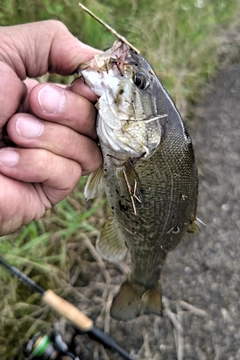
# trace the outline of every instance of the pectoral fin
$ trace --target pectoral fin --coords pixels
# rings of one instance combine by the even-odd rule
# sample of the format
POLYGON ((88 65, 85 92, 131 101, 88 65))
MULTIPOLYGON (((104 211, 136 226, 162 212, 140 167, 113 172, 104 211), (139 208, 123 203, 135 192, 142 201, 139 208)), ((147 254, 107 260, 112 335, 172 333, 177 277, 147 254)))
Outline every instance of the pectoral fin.
POLYGON ((101 167, 96 170, 96 171, 89 175, 87 182, 84 189, 84 195, 87 201, 88 200, 94 198, 100 194, 104 189, 103 174, 103 168, 101 167))
POLYGON ((122 261, 126 254, 128 249, 127 248, 125 244, 125 242, 120 233, 114 221, 110 221, 106 223, 106 224, 102 229, 98 238, 96 242, 96 248, 97 250, 103 258, 113 262, 122 261))

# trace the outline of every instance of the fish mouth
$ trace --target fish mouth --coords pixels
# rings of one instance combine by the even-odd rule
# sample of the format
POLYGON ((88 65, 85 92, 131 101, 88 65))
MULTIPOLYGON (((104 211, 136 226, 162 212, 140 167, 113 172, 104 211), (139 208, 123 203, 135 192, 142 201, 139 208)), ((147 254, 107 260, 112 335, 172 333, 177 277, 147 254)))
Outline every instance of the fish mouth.
POLYGON ((121 41, 118 40, 114 42, 113 46, 103 53, 99 54, 96 54, 92 60, 86 63, 80 65, 78 69, 78 73, 89 68, 98 72, 109 72, 110 70, 114 70, 118 73, 123 76, 124 74, 124 69, 125 65, 129 65, 129 54, 133 51, 128 45, 121 41))
POLYGON ((150 68, 135 51, 122 41, 117 40, 110 49, 100 54, 96 54, 92 60, 87 63, 81 65, 79 69, 79 74, 84 81, 99 98, 98 108, 97 132, 101 143, 107 148, 116 153, 124 156, 147 159, 155 153, 161 140, 161 127, 160 123, 161 115, 158 115, 157 110, 152 100, 150 83, 153 79, 149 73, 150 68))

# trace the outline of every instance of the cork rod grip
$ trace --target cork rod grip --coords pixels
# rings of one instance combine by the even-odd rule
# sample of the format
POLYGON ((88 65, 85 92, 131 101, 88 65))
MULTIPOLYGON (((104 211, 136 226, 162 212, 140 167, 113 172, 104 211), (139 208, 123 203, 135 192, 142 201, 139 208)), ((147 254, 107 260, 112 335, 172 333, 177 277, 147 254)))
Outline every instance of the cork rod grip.
POLYGON ((93 321, 85 315, 73 305, 60 297, 57 295, 51 290, 46 290, 42 298, 44 302, 50 305, 53 309, 66 318, 75 325, 83 331, 90 331, 93 326, 93 321))

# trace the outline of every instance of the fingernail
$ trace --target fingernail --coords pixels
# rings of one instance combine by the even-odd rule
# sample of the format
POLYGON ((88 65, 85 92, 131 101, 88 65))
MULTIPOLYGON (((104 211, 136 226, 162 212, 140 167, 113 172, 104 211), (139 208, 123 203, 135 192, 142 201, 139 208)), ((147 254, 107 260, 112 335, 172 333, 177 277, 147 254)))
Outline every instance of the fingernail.
POLYGON ((45 114, 46 113, 51 114, 58 113, 63 109, 65 101, 66 96, 64 90, 55 86, 46 85, 46 86, 42 88, 39 92, 38 96, 38 100, 41 107, 45 114))
POLYGON ((42 133, 44 128, 43 124, 39 121, 35 119, 25 117, 21 117, 17 119, 16 124, 16 130, 19 135, 23 138, 28 139, 32 139, 37 137, 41 135, 42 133))
POLYGON ((15 151, 11 149, 4 149, 0 151, 0 164, 6 167, 13 167, 18 164, 19 160, 19 154, 15 151))

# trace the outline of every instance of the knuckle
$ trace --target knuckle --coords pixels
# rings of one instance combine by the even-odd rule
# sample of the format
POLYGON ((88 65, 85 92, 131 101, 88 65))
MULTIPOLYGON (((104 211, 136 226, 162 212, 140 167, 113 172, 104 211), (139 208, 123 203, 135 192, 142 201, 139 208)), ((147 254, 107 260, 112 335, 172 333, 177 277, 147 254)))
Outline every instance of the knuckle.
POLYGON ((74 190, 73 189, 77 184, 79 180, 82 175, 82 170, 80 165, 74 161, 72 161, 73 165, 72 167, 71 165, 71 176, 72 180, 71 178, 72 183, 70 187, 70 191, 74 190))
POLYGON ((41 164, 41 170, 47 174, 46 180, 43 182, 47 183, 51 183, 56 188, 60 189, 68 195, 76 185, 82 173, 81 166, 75 161, 71 159, 65 158, 65 157, 53 154, 51 152, 45 151, 44 154, 44 158, 41 164))
POLYGON ((50 20, 46 20, 44 21, 47 25, 48 26, 51 28, 52 28, 56 31, 67 31, 67 27, 64 24, 64 23, 59 20, 51 19, 50 20))
POLYGON ((76 149, 77 143, 80 142, 80 135, 75 131, 67 127, 64 127, 63 135, 62 138, 63 144, 63 148, 65 148, 69 150, 67 151, 71 153, 72 148, 73 150, 76 149))

